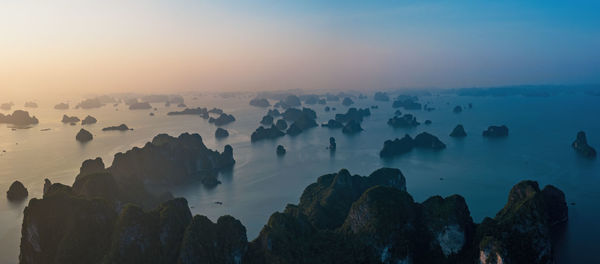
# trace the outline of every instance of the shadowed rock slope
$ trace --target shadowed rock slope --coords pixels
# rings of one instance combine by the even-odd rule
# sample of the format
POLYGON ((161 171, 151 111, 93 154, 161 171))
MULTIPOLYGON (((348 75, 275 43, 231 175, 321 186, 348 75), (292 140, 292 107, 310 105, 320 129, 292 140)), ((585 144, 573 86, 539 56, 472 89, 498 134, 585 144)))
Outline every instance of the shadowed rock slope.
POLYGON ((26 209, 23 223, 20 262, 25 263, 552 263, 551 226, 567 220, 567 209, 563 192, 550 185, 541 190, 535 181, 523 181, 512 188, 506 206, 493 218, 488 218, 481 224, 474 224, 464 198, 456 194, 445 198, 434 196, 419 204, 406 191, 404 175, 397 169, 382 168, 365 177, 351 174, 344 169, 336 173, 324 175, 304 190, 298 205, 288 205, 283 212, 273 213, 255 241, 247 242, 246 231, 241 222, 230 216, 220 217, 215 224, 204 216, 191 216, 186 200, 182 198, 170 200, 149 211, 132 204, 123 205, 101 194, 94 197, 82 193, 79 188, 53 183, 42 199, 32 199, 26 209))

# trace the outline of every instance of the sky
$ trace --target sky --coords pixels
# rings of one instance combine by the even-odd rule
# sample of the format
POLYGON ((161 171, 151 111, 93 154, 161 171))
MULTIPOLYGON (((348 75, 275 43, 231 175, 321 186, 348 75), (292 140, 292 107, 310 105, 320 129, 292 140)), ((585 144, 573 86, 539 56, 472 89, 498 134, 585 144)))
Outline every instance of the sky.
POLYGON ((2 93, 117 92, 238 91, 302 89, 333 89, 374 90, 405 88, 445 88, 531 84, 598 84, 600 78, 600 1, 512 1, 351 1, 331 0, 274 1, 252 0, 231 1, 173 0, 168 1, 138 0, 37 0, 0 0, 0 98, 2 93))

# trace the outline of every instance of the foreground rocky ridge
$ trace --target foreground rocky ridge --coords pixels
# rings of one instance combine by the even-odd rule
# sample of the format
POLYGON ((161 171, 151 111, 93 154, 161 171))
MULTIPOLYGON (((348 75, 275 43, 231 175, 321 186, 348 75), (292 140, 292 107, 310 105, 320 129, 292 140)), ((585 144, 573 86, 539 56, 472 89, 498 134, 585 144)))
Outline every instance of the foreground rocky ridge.
POLYGON ((523 181, 512 188, 506 206, 493 218, 487 218, 480 224, 474 224, 464 198, 456 194, 445 198, 434 196, 421 203, 416 203, 406 191, 405 179, 400 170, 385 168, 377 170, 367 177, 352 175, 344 169, 336 173, 324 175, 304 190, 298 205, 288 205, 283 212, 273 213, 255 241, 247 242, 245 226, 231 216, 220 217, 215 224, 203 215, 192 216, 186 200, 182 198, 172 199, 149 211, 131 203, 126 205, 114 199, 118 194, 110 193, 112 181, 87 182, 90 188, 82 188, 83 178, 109 179, 99 158, 85 165, 72 188, 58 183, 49 185, 42 199, 32 199, 25 210, 22 231, 20 262, 25 263, 553 263, 550 237, 552 226, 567 220, 567 210, 564 194, 553 186, 546 186, 542 191, 534 181, 523 181))

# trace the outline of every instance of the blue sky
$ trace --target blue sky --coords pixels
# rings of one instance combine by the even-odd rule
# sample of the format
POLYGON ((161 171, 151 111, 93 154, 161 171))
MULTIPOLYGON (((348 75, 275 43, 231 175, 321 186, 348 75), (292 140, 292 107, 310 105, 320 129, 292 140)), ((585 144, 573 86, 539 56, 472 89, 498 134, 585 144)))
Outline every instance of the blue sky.
POLYGON ((282 1, 196 1, 186 0, 164 1, 78 1, 58 0, 47 3, 9 0, 0 4, 0 22, 6 25, 0 32, 7 40, 0 52, 0 58, 14 62, 12 67, 0 66, 0 85, 33 89, 42 84, 63 88, 100 85, 106 87, 153 90, 187 88, 243 90, 248 89, 322 88, 343 89, 381 89, 411 87, 446 87, 495 86, 517 84, 577 84, 600 83, 600 1, 282 1), (115 77, 105 81, 107 75, 115 77))

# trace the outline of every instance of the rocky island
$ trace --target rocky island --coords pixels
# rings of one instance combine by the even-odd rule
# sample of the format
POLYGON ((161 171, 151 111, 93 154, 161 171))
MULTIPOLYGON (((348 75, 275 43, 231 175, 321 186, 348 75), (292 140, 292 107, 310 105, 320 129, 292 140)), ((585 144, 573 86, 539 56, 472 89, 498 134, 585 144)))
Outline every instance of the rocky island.
POLYGON ((286 133, 290 135, 296 135, 310 128, 318 126, 315 120, 317 116, 315 111, 309 108, 302 108, 302 110, 295 108, 288 108, 282 115, 283 119, 290 123, 291 123, 287 129, 286 133))
POLYGON ((507 126, 503 125, 501 126, 489 126, 487 130, 483 131, 482 135, 485 137, 497 138, 506 137, 508 136, 509 131, 507 126))
MULTIPOLYGON (((273 124, 273 120, 274 120, 272 116, 270 115, 265 115, 260 122, 263 125, 269 126, 269 125, 273 124)), ((287 124, 286 125, 287 127, 287 124)))
POLYGON ((342 133, 347 134, 355 134, 360 132, 364 130, 363 129, 358 121, 354 120, 350 120, 350 121, 346 123, 342 129, 342 133))
POLYGON ((54 109, 59 110, 65 110, 69 109, 69 104, 67 103, 60 103, 56 105, 55 104, 54 109))
POLYGON ((215 137, 218 139, 224 138, 229 136, 229 132, 225 129, 221 128, 217 128, 215 132, 215 137))
POLYGON ((25 102, 24 107, 29 108, 37 108, 38 106, 38 104, 34 102, 30 101, 29 102, 25 102))
POLYGON ((276 121, 275 127, 280 130, 283 131, 287 129, 288 127, 287 123, 284 119, 280 119, 276 121))
POLYGON ((411 128, 417 126, 421 124, 416 120, 416 117, 411 114, 406 114, 402 116, 400 116, 396 115, 388 120, 387 124, 394 128, 411 128))
POLYGON ((129 106, 129 110, 141 110, 152 109, 152 107, 150 103, 148 102, 137 102, 137 101, 135 102, 130 104, 129 106))
POLYGON ((282 156, 286 154, 286 150, 282 145, 278 145, 276 149, 276 153, 278 156, 282 156))
POLYGON ((105 105, 100 99, 101 98, 89 98, 91 99, 86 99, 81 102, 77 105, 76 104, 76 109, 83 108, 81 109, 86 109, 99 108, 105 105))
POLYGON ((258 127, 251 135, 251 142, 254 142, 267 139, 273 139, 284 136, 286 134, 273 125, 269 128, 265 128, 262 126, 258 127))
POLYGON ((350 105, 354 104, 354 102, 351 98, 347 97, 345 97, 342 102, 342 105, 346 106, 350 106, 350 105))
POLYGON ((456 126, 450 134, 451 137, 459 138, 464 137, 468 136, 467 135, 464 129, 463 125, 460 124, 456 126))
POLYGON ((581 131, 577 132, 576 140, 572 143, 572 147, 580 154, 586 157, 591 158, 595 158, 597 154, 595 149, 589 145, 588 144, 585 132, 581 131))
POLYGON ((394 108, 403 108, 407 110, 420 110, 422 109, 422 105, 416 101, 419 99, 415 96, 399 95, 393 103, 392 106, 394 108))
POLYGON ((407 134, 401 139, 396 138, 395 140, 386 140, 382 149, 380 152, 380 157, 384 158, 388 158, 410 152, 414 148, 420 148, 436 150, 441 150, 446 148, 446 145, 442 142, 436 137, 426 132, 421 132, 423 133, 418 134, 414 139, 407 134))
POLYGON ((182 111, 177 111, 169 112, 166 114, 170 116, 179 115, 197 115, 205 119, 208 119, 209 117, 208 109, 207 108, 203 108, 199 107, 197 108, 187 108, 182 111))
POLYGON ((130 128, 125 124, 120 124, 122 125, 115 126, 111 126, 103 128, 102 131, 125 131, 132 130, 134 129, 130 128))
POLYGON ((14 103, 12 102, 8 102, 10 103, 3 103, 0 105, 0 109, 3 110, 7 111, 11 110, 12 106, 14 106, 14 103))
POLYGON ((213 123, 217 126, 221 126, 226 125, 230 123, 235 121, 235 119, 233 115, 223 113, 217 118, 210 117, 208 121, 210 122, 208 123, 213 123))
MULTIPOLYGON (((186 200, 182 198, 168 199, 151 208, 130 204, 123 206, 119 203, 120 192, 104 193, 110 189, 96 188, 96 194, 90 195, 93 189, 81 188, 81 184, 93 180, 115 187, 109 173, 101 172, 78 177, 73 187, 55 183, 49 186, 42 199, 33 198, 24 211, 19 263, 46 263, 47 259, 57 260, 50 263, 405 263, 552 263, 554 250, 551 241, 553 226, 567 221, 568 211, 563 192, 550 185, 541 190, 535 181, 521 181, 510 190, 508 201, 494 218, 487 218, 480 224, 474 223, 464 198, 460 195, 434 196, 421 203, 416 202, 407 191, 405 178, 399 169, 382 168, 366 176, 353 175, 347 170, 321 176, 304 190, 297 205, 290 204, 281 212, 273 213, 255 240, 248 242, 245 228, 240 221, 230 216, 221 216, 215 224, 203 215, 192 216, 186 200)), ((98 185, 85 184, 90 187, 98 185)))
POLYGON ((267 99, 263 98, 254 98, 248 103, 252 106, 261 107, 269 107, 270 105, 269 101, 267 99))
POLYGON ((61 122, 64 123, 68 124, 71 123, 76 123, 80 121, 80 120, 78 117, 74 116, 69 116, 65 114, 66 115, 63 115, 61 122))
POLYGON ((82 120, 81 124, 84 125, 94 124, 97 123, 97 119, 89 115, 87 116, 82 120))
POLYGON ((7 199, 10 201, 20 201, 25 199, 28 195, 28 191, 23 184, 19 181, 14 181, 10 186, 7 192, 7 199))
POLYGON ((0 113, 0 123, 5 123, 10 124, 21 127, 37 124, 39 123, 39 121, 35 116, 31 116, 30 117, 29 112, 21 110, 15 110, 11 116, 11 114, 5 115, 0 113))
POLYGON ((76 136, 76 140, 83 143, 90 141, 93 139, 93 135, 88 131, 82 128, 77 134, 76 136))
POLYGON ((374 100, 377 101, 388 102, 390 99, 387 93, 383 92, 376 92, 373 97, 374 100))

